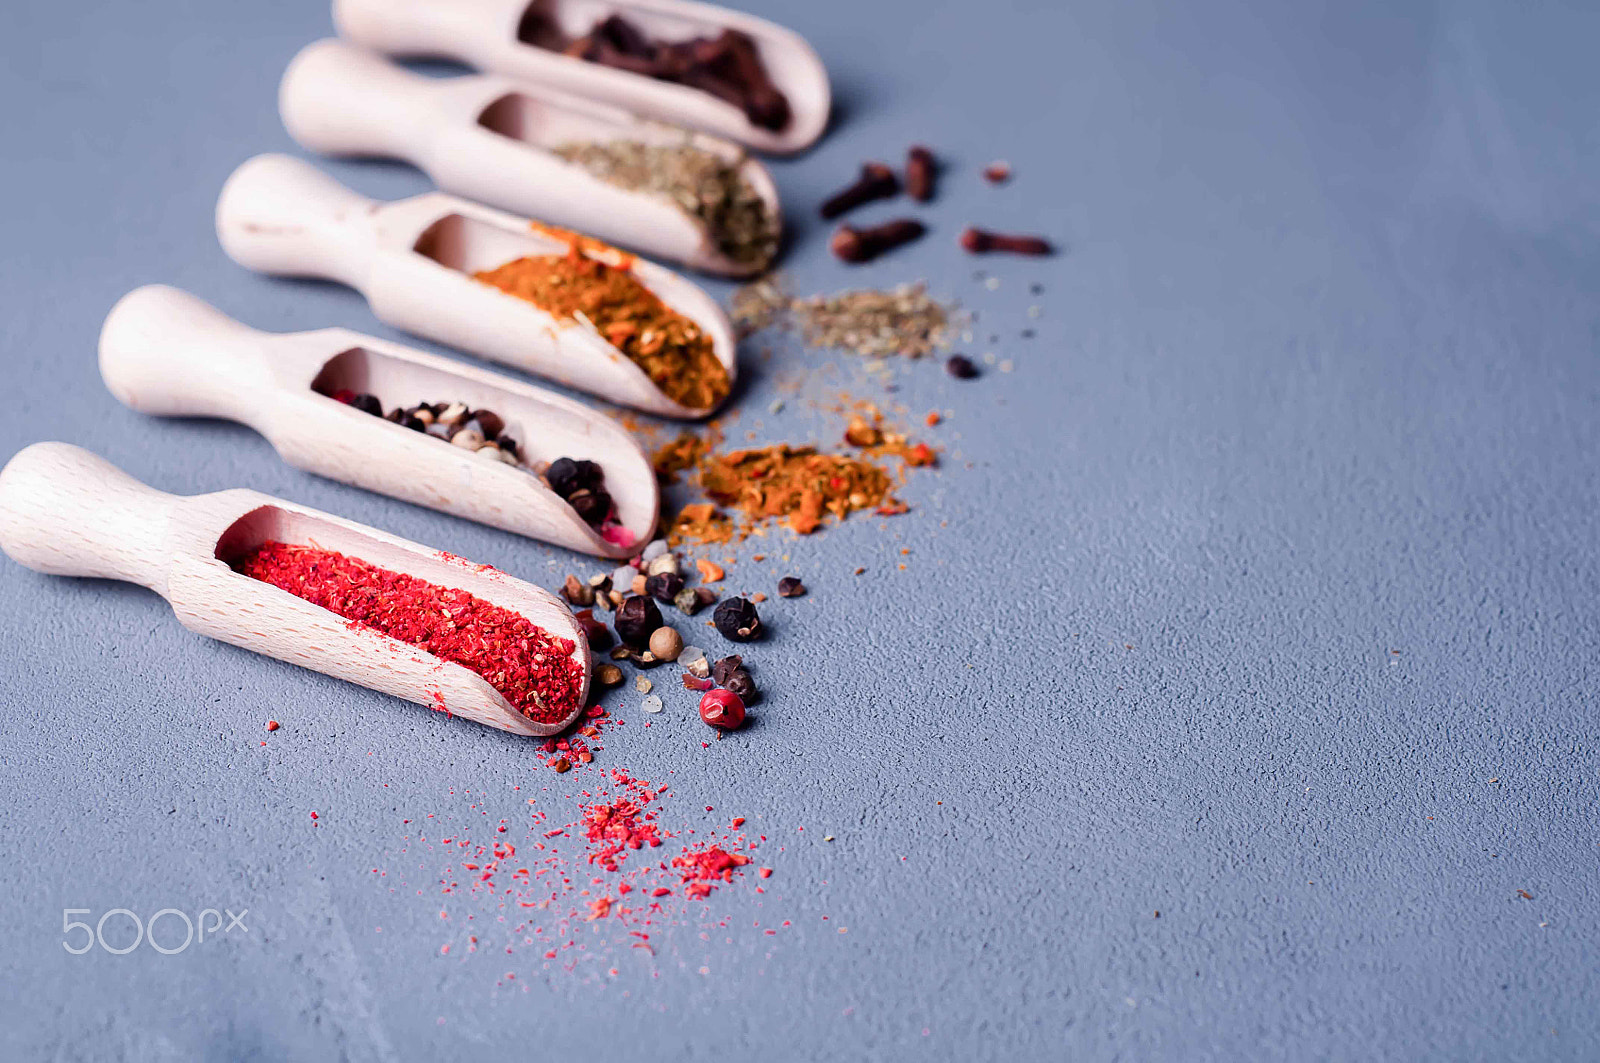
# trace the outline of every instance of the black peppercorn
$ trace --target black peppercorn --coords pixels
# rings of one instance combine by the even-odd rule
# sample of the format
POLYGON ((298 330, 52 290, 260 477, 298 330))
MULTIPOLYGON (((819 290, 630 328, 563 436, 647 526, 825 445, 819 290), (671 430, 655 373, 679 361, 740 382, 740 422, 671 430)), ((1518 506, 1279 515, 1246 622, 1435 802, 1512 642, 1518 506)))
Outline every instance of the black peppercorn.
POLYGON ((783 577, 778 584, 778 593, 781 597, 790 598, 802 596, 806 593, 806 589, 799 577, 783 577))
POLYGON ((603 651, 611 647, 614 641, 610 630, 593 615, 592 609, 582 609, 573 614, 584 632, 590 648, 595 651, 603 651))
POLYGON ((663 624, 662 618, 655 602, 647 596, 632 596, 625 599, 615 614, 614 627, 619 637, 629 645, 641 649, 647 646, 651 634, 663 624))
POLYGON ((403 427, 419 432, 426 432, 426 424, 418 418, 408 414, 402 416, 399 422, 403 427))
POLYGON ((350 402, 351 406, 370 415, 384 417, 384 412, 381 403, 374 395, 363 393, 354 396, 350 402))
POLYGON ((754 604, 745 598, 730 598, 719 603, 713 614, 713 621, 716 628, 723 636, 733 641, 750 641, 759 637, 762 632, 760 619, 754 604))
POLYGON ((578 490, 597 490, 603 478, 600 467, 592 461, 582 460, 577 461, 562 457, 552 462, 546 471, 546 479, 552 489, 563 498, 568 498, 578 490))
POLYGON ((504 451, 514 457, 518 457, 518 446, 514 438, 502 434, 497 437, 496 442, 499 447, 504 451))
POLYGON ((596 525, 602 523, 612 510, 612 500, 608 493, 601 489, 590 490, 584 489, 575 491, 567 498, 568 503, 587 524, 596 525))
POLYGON ((647 578, 645 589, 647 594, 658 601, 670 604, 674 603, 677 595, 684 590, 684 580, 681 575, 674 573, 661 573, 647 578))
POLYGON ((742 665, 742 658, 738 655, 731 655, 713 663, 711 672, 713 681, 718 685, 734 693, 746 704, 752 704, 759 694, 751 674, 742 665))
POLYGON ((406 415, 404 409, 400 407, 397 407, 385 416, 386 420, 396 423, 402 423, 406 415))
POLYGON ((749 672, 743 669, 738 669, 728 676, 727 680, 722 684, 724 688, 735 694, 747 705, 753 704, 757 697, 757 688, 749 672))
POLYGON ((972 379, 980 375, 977 365, 970 359, 960 354, 951 356, 947 361, 945 368, 949 375, 958 379, 972 379))
POLYGON ((481 432, 486 440, 495 440, 504 428, 504 420, 493 411, 480 409, 473 412, 472 418, 478 422, 481 432))
POLYGON ((743 670, 741 655, 729 655, 713 663, 711 673, 713 681, 718 685, 726 685, 728 678, 736 672, 743 670))

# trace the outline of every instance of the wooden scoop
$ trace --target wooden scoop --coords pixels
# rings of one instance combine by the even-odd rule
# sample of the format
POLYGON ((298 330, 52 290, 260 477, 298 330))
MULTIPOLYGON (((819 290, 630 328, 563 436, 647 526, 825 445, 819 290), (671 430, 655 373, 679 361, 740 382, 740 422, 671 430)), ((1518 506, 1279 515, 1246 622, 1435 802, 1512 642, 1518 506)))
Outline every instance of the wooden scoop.
POLYGON ((310 44, 289 64, 280 88, 280 111, 287 130, 302 146, 322 154, 402 158, 424 171, 443 190, 572 229, 710 274, 740 277, 760 273, 765 264, 738 262, 722 252, 703 221, 669 199, 613 185, 557 154, 554 149, 573 142, 636 141, 654 145, 687 145, 704 150, 734 167, 764 201, 769 217, 781 226, 781 209, 775 185, 764 167, 731 142, 641 119, 616 108, 500 77, 466 76, 446 79, 422 77, 343 42, 329 39, 310 44))
POLYGON ((185 627, 203 635, 520 735, 547 735, 560 732, 579 716, 587 697, 591 661, 585 636, 567 608, 550 593, 501 572, 340 518, 241 488, 187 498, 152 490, 90 452, 64 443, 44 442, 24 448, 0 472, 0 548, 22 565, 49 574, 117 579, 141 584, 166 598, 185 627), (335 551, 442 586, 463 590, 521 615, 551 635, 573 641, 572 658, 583 667, 582 689, 573 712, 557 725, 532 722, 475 672, 341 617, 270 584, 234 571, 228 564, 269 540, 335 551))
MULTIPOLYGON (((590 326, 575 320, 559 320, 525 300, 475 279, 473 274, 524 256, 566 254, 568 243, 531 228, 528 220, 438 192, 389 203, 377 203, 350 191, 306 162, 283 155, 260 155, 246 162, 229 177, 218 199, 216 225, 223 248, 240 265, 266 273, 334 279, 360 290, 379 319, 393 326, 566 384, 614 402, 669 417, 691 419, 708 416, 714 408, 691 409, 665 396, 633 361, 590 326)), ((726 314, 704 291, 664 268, 636 259, 631 266, 632 276, 674 310, 692 320, 708 335, 732 385, 736 376, 734 335, 726 314)), ((616 264, 605 252, 593 251, 589 255, 616 264)))
POLYGON ((684 0, 404 0, 334 0, 334 19, 342 36, 368 49, 395 56, 432 56, 452 59, 529 84, 549 86, 621 106, 640 114, 717 133, 764 151, 788 154, 807 148, 826 130, 832 100, 826 69, 804 37, 774 23, 721 7, 684 0), (791 115, 786 125, 776 132, 753 124, 739 107, 698 89, 595 63, 521 41, 518 28, 538 20, 566 39, 587 35, 596 20, 619 14, 652 38, 679 41, 736 30, 750 37, 773 84, 786 95, 791 115))
POLYGON ((631 557, 653 534, 659 509, 658 485, 648 459, 620 425, 574 401, 496 374, 340 328, 276 335, 247 328, 187 292, 152 284, 124 296, 107 317, 100 339, 100 369, 110 391, 129 408, 156 415, 218 417, 248 424, 266 437, 289 465, 326 477, 569 548, 612 558, 631 557), (587 458, 602 466, 625 542, 608 542, 535 474, 358 410, 329 396, 342 389, 376 395, 387 408, 430 402, 458 402, 499 413, 528 463, 587 458))

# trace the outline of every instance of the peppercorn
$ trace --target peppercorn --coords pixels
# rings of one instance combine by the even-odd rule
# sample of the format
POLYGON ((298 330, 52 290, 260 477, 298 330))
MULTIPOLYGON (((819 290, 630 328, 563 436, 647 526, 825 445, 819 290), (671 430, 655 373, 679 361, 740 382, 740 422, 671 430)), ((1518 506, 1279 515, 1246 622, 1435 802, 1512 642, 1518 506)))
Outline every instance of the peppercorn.
POLYGON ((605 687, 615 686, 622 681, 623 673, 615 664, 603 663, 596 667, 594 675, 596 682, 605 687))
POLYGON ((496 444, 505 452, 514 458, 519 457, 518 444, 514 438, 506 435, 500 435, 495 439, 496 444))
POLYGON ((626 660, 640 668, 654 668, 663 662, 647 649, 640 650, 623 643, 610 651, 611 660, 626 660))
POLYGON ((652 633, 663 625, 662 617, 655 602, 649 597, 637 595, 626 598, 616 612, 614 626, 621 639, 630 646, 641 649, 647 646, 652 633))
POLYGON ((671 604, 684 589, 684 579, 676 573, 663 573, 646 577, 645 590, 648 595, 658 601, 671 604))
POLYGON ((611 646, 613 641, 611 633, 604 624, 594 617, 592 609, 585 609, 576 612, 574 616, 584 631, 586 638, 591 649, 598 651, 606 650, 611 646))
POLYGON ((806 589, 799 577, 783 577, 778 584, 778 592, 781 597, 790 598, 806 595, 806 589))
POLYGON ((569 574, 566 579, 561 589, 561 594, 569 604, 577 606, 588 606, 593 604, 595 600, 594 589, 586 583, 578 579, 575 575, 569 574))
POLYGON ((587 524, 598 525, 610 514, 612 507, 612 498, 604 489, 596 488, 592 490, 582 489, 574 491, 567 499, 568 503, 587 524))
POLYGON ((676 630, 669 626, 664 625, 652 633, 649 640, 649 649, 660 660, 668 662, 676 661, 680 655, 684 646, 682 638, 676 630))
POLYGON ((754 604, 745 598, 731 598, 719 603, 713 615, 713 622, 719 633, 730 640, 741 642, 754 640, 761 635, 761 622, 754 604))
POLYGON ((404 427, 411 430, 419 432, 426 432, 426 423, 415 416, 407 414, 400 419, 399 423, 404 427))
POLYGON ((747 704, 753 703, 757 695, 757 690, 753 678, 749 672, 741 668, 729 675, 723 686, 747 704))
POLYGON ((692 616, 702 608, 697 591, 693 589, 683 589, 674 596, 673 603, 684 614, 692 616))
POLYGON ((471 417, 478 422, 480 430, 486 439, 496 439, 506 423, 498 414, 489 410, 475 410, 471 417))
POLYGON ((371 394, 361 393, 353 396, 349 403, 352 407, 374 416, 383 417, 384 413, 381 402, 371 394))
POLYGON ((581 490, 593 490, 598 488, 603 478, 602 470, 596 463, 586 460, 577 460, 563 457, 555 460, 546 471, 546 480, 557 494, 570 500, 572 493, 581 490))
POLYGON ((970 359, 962 355, 957 354, 950 357, 946 362, 945 368, 949 375, 958 379, 972 379, 978 376, 980 372, 976 364, 970 359))
POLYGON ((711 676, 716 684, 735 693, 747 704, 753 702, 758 692, 750 672, 743 667, 741 655, 731 655, 717 661, 712 667, 711 676))
POLYGON ((730 691, 717 689, 706 692, 699 703, 699 712, 703 721, 712 726, 728 729, 737 729, 745 720, 745 707, 739 696, 730 691))

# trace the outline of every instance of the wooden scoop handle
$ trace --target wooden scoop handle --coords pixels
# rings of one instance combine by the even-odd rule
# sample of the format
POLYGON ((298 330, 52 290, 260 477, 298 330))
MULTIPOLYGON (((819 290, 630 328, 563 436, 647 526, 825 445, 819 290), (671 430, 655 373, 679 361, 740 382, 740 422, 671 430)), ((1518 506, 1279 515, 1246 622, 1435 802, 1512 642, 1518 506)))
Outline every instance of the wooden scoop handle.
POLYGON ((127 294, 116 304, 103 325, 99 347, 100 372, 110 392, 126 406, 150 415, 219 417, 253 424, 270 404, 269 395, 275 384, 265 348, 273 337, 235 321, 192 294, 164 285, 147 285, 127 294))
POLYGON ((328 155, 398 157, 419 163, 422 148, 438 131, 442 121, 436 94, 441 82, 409 72, 385 59, 333 38, 309 44, 291 61, 279 86, 279 112, 290 135, 306 149, 328 155))
POLYGON ((0 472, 0 548, 20 564, 48 574, 119 579, 140 584, 164 594, 170 560, 168 525, 182 499, 146 486, 89 451, 61 442, 40 442, 21 450, 0 472))
POLYGON ((263 154, 244 162, 226 181, 216 207, 216 228, 223 247, 231 259, 249 269, 279 275, 320 277, 334 280, 360 289, 379 245, 370 215, 379 205, 347 188, 304 161, 282 154, 263 154))

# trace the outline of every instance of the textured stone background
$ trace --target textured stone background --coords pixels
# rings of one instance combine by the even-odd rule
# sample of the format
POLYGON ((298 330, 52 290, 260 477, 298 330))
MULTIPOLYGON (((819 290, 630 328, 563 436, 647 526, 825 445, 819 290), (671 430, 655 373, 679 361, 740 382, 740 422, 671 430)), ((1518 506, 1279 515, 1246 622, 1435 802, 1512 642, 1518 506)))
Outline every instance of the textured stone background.
MULTIPOLYGON (((919 278, 981 313, 972 350, 1014 359, 1016 371, 957 384, 928 364, 904 367, 890 395, 848 357, 752 344, 740 430, 795 441, 837 431, 839 419, 801 399, 765 415, 784 377, 811 368, 809 388, 948 410, 945 469, 912 478, 907 517, 854 522, 788 550, 812 597, 770 607, 774 638, 750 654, 771 696, 750 731, 708 750, 681 694, 649 732, 630 704, 601 761, 674 784, 667 821, 703 827, 740 813, 783 846, 765 896, 740 882, 658 935, 653 961, 594 930, 581 961, 545 966, 534 950, 441 953, 437 856, 399 853, 411 817, 462 830, 517 812, 528 786, 574 795, 586 777, 535 772, 527 743, 189 635, 154 594, 123 585, 43 577, 1 561, 0 1041, 8 1058, 642 1058, 1286 1058, 1593 1059, 1600 1055, 1596 702, 1600 228, 1596 12, 1505 4, 1311 5, 1084 2, 942 5, 821 1, 757 5, 809 36, 832 69, 837 130, 808 157, 774 165, 795 225, 788 267, 798 293, 919 278), (865 157, 897 158, 913 139, 934 144, 951 164, 922 245, 855 272, 829 260, 814 205, 865 157), (249 908, 249 930, 175 956, 63 952, 59 910, 249 908), (985 262, 1003 283, 991 292, 952 241, 973 220, 1052 234, 1070 250, 1045 263, 985 262), (975 170, 997 156, 1017 167, 1011 186, 986 188, 975 170)), ((229 170, 257 150, 293 150, 274 113, 276 79, 297 48, 331 29, 326 5, 182 1, 84 7, 13 0, 0 39, 5 253, 0 256, 0 345, 9 391, 0 455, 42 438, 82 443, 160 488, 189 493, 246 485, 368 522, 553 586, 576 560, 546 547, 291 471, 253 432, 228 424, 157 422, 122 409, 100 385, 93 353, 102 315, 129 287, 158 280, 188 288, 252 325, 281 331, 338 324, 389 336, 348 289, 252 277, 223 258, 210 228, 213 199, 229 170)), ((369 194, 396 198, 428 186, 398 164, 333 164, 339 178, 369 194)), ((730 586, 762 590, 784 570, 743 562, 730 586)))

